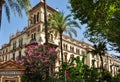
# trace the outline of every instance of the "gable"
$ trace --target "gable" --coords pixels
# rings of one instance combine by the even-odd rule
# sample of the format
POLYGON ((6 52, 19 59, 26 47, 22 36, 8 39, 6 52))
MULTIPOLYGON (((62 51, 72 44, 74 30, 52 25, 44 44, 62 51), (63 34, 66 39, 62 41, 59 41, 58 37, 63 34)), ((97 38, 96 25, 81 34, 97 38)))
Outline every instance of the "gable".
POLYGON ((18 71, 22 70, 20 71, 25 70, 25 67, 20 65, 15 62, 17 61, 11 60, 1 63, 0 64, 0 71, 5 70, 20 70, 18 71))

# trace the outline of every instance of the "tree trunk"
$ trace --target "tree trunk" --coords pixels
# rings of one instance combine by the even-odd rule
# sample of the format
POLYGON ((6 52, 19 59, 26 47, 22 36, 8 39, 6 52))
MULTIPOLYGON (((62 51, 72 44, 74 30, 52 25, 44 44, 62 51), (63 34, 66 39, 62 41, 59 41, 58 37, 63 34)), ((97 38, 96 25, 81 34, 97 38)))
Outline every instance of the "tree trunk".
POLYGON ((62 33, 60 33, 60 43, 61 55, 62 67, 63 65, 63 54, 62 43, 62 33))
POLYGON ((44 0, 44 18, 45 30, 45 43, 48 44, 48 26, 47 23, 48 25, 47 20, 47 9, 46 4, 46 0, 44 0))
POLYGON ((1 24, 2 16, 2 1, 4 0, 0 0, 0 26, 1 28, 1 24))
POLYGON ((104 71, 103 64, 103 59, 101 54, 100 54, 101 66, 101 71, 103 72, 104 71))

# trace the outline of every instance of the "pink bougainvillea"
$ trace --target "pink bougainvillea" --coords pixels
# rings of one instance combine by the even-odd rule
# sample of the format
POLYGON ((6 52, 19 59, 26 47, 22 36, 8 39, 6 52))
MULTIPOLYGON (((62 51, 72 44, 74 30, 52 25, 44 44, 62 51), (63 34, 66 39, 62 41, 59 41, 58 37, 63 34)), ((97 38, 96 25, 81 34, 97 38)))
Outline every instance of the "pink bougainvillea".
POLYGON ((49 46, 42 44, 44 45, 31 45, 27 47, 26 51, 26 55, 21 58, 23 59, 19 59, 17 56, 16 61, 16 62, 20 64, 20 65, 24 65, 26 68, 26 74, 31 75, 30 77, 31 79, 33 74, 34 76, 34 77, 39 75, 40 76, 44 76, 42 75, 46 73, 46 69, 47 70, 50 68, 48 67, 53 67, 51 68, 55 67, 55 61, 57 58, 57 53, 55 49, 55 48, 49 46))

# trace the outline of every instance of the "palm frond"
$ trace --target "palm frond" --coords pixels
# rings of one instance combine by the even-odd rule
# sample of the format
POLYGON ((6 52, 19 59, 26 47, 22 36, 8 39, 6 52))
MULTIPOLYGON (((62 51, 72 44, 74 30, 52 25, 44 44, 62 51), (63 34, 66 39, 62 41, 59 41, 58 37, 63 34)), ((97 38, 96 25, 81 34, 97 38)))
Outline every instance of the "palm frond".
POLYGON ((77 31, 75 29, 71 28, 70 27, 70 32, 72 32, 77 38, 77 31))
POLYGON ((71 38, 72 36, 72 34, 69 30, 68 33, 71 38))
POLYGON ((21 9, 25 9, 27 15, 29 13, 27 12, 31 9, 31 5, 29 0, 17 0, 18 4, 20 5, 21 9))
POLYGON ((64 12, 56 12, 54 13, 49 17, 49 22, 48 20, 49 26, 50 28, 55 30, 59 33, 67 32, 65 33, 68 33, 72 38, 72 32, 76 37, 77 35, 77 31, 73 28, 76 27, 80 28, 79 24, 75 21, 71 20, 70 21, 70 17, 71 15, 64 16, 64 12))
MULTIPOLYGON (((29 11, 31 7, 30 0, 2 0, 1 6, 1 10, 3 6, 5 9, 6 15, 9 23, 10 21, 10 12, 12 11, 16 17, 16 13, 17 15, 18 13, 19 17, 22 17, 22 10, 25 10, 27 15, 29 14, 28 11, 29 11)), ((2 14, 2 9, 0 12, 0 24, 1 26, 2 14)))
POLYGON ((8 0, 8 4, 10 8, 16 17, 16 12, 21 18, 22 16, 22 10, 19 4, 14 0, 8 0))
POLYGON ((70 16, 70 14, 66 16, 65 17, 63 21, 64 23, 70 21, 71 14, 70 16))
POLYGON ((8 21, 9 23, 10 21, 10 10, 7 4, 8 3, 4 3, 4 6, 6 14, 8 21))
POLYGON ((81 28, 80 25, 75 21, 74 20, 67 22, 66 25, 71 26, 74 28, 75 27, 80 29, 81 28))

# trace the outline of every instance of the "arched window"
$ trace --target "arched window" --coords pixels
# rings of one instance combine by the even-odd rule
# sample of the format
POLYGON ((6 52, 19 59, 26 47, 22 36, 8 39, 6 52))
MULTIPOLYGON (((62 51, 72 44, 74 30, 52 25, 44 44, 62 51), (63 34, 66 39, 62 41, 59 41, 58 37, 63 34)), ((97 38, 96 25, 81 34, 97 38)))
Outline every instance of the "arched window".
POLYGON ((36 15, 34 15, 34 25, 36 22, 36 15))
POLYGON ((66 50, 68 50, 68 47, 66 43, 66 50))
POLYGON ((23 38, 21 38, 21 47, 23 44, 23 38))
POLYGON ((80 53, 79 49, 76 49, 76 54, 79 54, 80 53))
POLYGON ((7 60, 7 55, 5 55, 6 57, 6 62, 7 60))
POLYGON ((13 44, 13 50, 17 49, 16 48, 16 41, 14 41, 13 44))
POLYGON ((67 54, 68 56, 67 52, 64 52, 64 62, 67 62, 67 54))
POLYGON ((37 27, 38 33, 40 30, 40 25, 38 25, 38 29, 37 27))
POLYGON ((63 44, 63 48, 65 51, 65 44, 63 44))
POLYGON ((50 34, 50 39, 49 37, 50 41, 53 41, 53 34, 50 34))
POLYGON ((40 15, 38 11, 37 16, 37 23, 39 21, 40 15))
POLYGON ((34 33, 34 38, 32 38, 36 40, 36 33, 34 33))
POLYGON ((19 51, 19 59, 21 59, 22 58, 21 51, 19 51))
POLYGON ((31 36, 31 39, 33 39, 33 33, 31 36))
POLYGON ((15 53, 13 53, 13 60, 15 60, 15 53))

